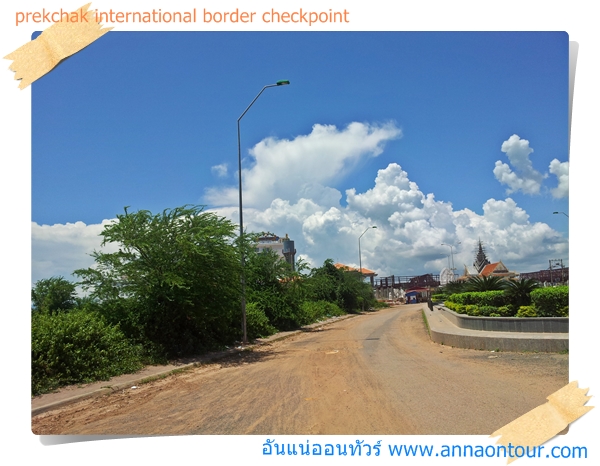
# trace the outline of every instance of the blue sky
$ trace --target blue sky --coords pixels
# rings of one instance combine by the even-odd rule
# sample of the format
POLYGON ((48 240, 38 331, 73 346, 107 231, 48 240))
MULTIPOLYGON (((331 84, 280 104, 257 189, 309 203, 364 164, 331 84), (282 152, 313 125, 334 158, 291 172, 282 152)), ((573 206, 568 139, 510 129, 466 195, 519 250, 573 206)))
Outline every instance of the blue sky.
POLYGON ((98 246, 102 222, 112 219, 126 207, 156 211, 187 204, 204 204, 237 222, 237 119, 264 85, 288 78, 292 85, 266 90, 241 122, 244 175, 244 220, 248 231, 269 231, 295 239, 298 253, 316 267, 328 257, 353 266, 358 264, 357 238, 370 224, 379 227, 362 238, 363 264, 383 276, 438 272, 446 265, 449 248, 440 243, 456 244, 454 260, 458 268, 471 263, 476 240, 481 237, 492 261, 501 260, 512 270, 526 272, 548 267, 548 259, 562 258, 568 266, 568 219, 552 211, 568 212, 568 37, 566 33, 440 33, 110 32, 32 84, 32 280, 69 273, 92 263, 88 253, 98 246))

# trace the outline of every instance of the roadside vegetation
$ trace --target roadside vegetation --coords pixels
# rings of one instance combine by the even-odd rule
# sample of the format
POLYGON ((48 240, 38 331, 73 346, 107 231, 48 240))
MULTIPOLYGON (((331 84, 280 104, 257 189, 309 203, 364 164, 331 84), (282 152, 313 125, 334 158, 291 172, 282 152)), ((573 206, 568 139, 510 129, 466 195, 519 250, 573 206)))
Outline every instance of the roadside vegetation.
POLYGON ((444 302, 445 307, 458 313, 474 316, 505 317, 568 317, 569 286, 541 287, 537 281, 529 279, 522 279, 518 280, 495 277, 475 277, 465 282, 456 282, 450 283, 433 296, 434 301, 444 302))
POLYGON ((310 269, 300 260, 295 271, 274 252, 256 253, 255 248, 256 235, 246 234, 242 243, 236 234, 237 225, 198 206, 185 206, 153 214, 149 211, 125 212, 101 232, 103 245, 114 244, 118 247, 117 253, 94 252, 95 266, 73 272, 81 280, 74 284, 60 276, 37 281, 32 290, 32 394, 36 395, 70 384, 85 383, 140 369, 144 364, 165 362, 170 359, 223 348, 241 341, 241 252, 245 255, 244 275, 246 294, 247 333, 250 339, 268 336, 280 330, 289 330, 324 319, 375 307, 376 303, 370 286, 362 281, 358 273, 337 269, 329 258, 321 267, 310 269), (76 296, 77 285, 88 294, 84 299, 76 296))

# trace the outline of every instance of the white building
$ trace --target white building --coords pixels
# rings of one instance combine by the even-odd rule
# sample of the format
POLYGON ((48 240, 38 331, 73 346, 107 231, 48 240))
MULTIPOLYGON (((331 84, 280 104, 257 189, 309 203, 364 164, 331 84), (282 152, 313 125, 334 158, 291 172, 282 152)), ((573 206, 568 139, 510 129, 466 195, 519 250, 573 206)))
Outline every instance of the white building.
POLYGON ((296 251, 294 241, 289 238, 287 232, 284 238, 280 238, 280 237, 271 233, 262 233, 259 237, 256 246, 256 251, 260 253, 268 249, 272 250, 278 254, 281 258, 285 260, 291 265, 293 270, 295 269, 295 257, 296 251))

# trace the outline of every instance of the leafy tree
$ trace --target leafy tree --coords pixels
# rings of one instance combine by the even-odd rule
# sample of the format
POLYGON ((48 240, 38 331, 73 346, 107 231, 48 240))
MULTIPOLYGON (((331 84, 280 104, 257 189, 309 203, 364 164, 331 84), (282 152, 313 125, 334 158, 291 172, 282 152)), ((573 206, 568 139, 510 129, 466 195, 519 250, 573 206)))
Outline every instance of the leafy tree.
POLYGON ((62 277, 51 277, 53 278, 38 280, 32 289, 31 297, 33 310, 43 312, 54 313, 61 310, 66 311, 73 309, 76 305, 76 285, 68 281, 62 277))
POLYGON ((466 285, 464 281, 454 281, 447 283, 441 290, 441 292, 447 296, 448 296, 466 291, 466 285))
POLYGON ((300 296, 294 292, 298 286, 295 282, 298 275, 292 271, 291 266, 273 250, 268 249, 258 253, 253 250, 246 255, 245 271, 246 295, 248 303, 252 303, 266 315, 272 325, 280 329, 288 329, 300 325, 296 318, 301 301, 300 296))
POLYGON ((131 338, 145 345, 146 349, 167 357, 188 354, 221 345, 239 336, 241 316, 239 301, 240 268, 239 251, 235 246, 235 224, 213 213, 204 212, 202 206, 183 206, 156 214, 143 210, 131 214, 125 207, 125 213, 117 216, 117 221, 106 226, 101 234, 103 240, 102 244, 115 243, 120 247, 115 253, 93 252, 96 267, 74 271, 84 288, 89 290, 101 313, 113 324, 119 323, 122 330, 131 338))
POLYGON ((346 312, 354 312, 362 308, 363 304, 365 309, 372 307, 375 303, 375 299, 370 285, 362 280, 359 272, 349 271, 336 268, 332 260, 328 258, 321 267, 312 270, 308 280, 307 290, 308 299, 315 301, 327 301, 336 304, 346 312))

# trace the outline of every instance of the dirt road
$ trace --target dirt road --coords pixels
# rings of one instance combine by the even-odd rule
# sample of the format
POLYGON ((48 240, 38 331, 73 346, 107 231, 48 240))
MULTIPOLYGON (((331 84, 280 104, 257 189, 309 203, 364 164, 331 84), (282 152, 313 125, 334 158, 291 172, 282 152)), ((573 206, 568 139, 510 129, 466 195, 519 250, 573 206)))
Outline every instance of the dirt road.
POLYGON ((391 434, 489 434, 546 401, 547 396, 568 383, 568 355, 533 353, 494 353, 441 346, 430 341, 421 314, 421 305, 406 305, 352 318, 232 357, 228 360, 194 369, 120 393, 85 401, 32 418, 32 432, 39 434, 391 434))

